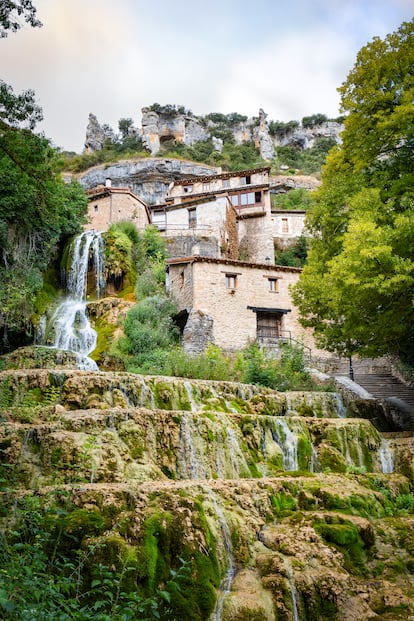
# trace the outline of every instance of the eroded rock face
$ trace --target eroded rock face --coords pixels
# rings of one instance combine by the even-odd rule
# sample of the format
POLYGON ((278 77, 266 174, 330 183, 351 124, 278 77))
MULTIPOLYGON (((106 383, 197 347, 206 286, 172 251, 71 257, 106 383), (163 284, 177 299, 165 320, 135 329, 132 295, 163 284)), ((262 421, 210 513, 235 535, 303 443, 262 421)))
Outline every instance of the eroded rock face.
POLYGON ((89 116, 86 132, 85 145, 84 149, 85 153, 92 153, 100 150, 103 148, 106 136, 104 129, 100 125, 96 116, 92 112, 89 116))
POLYGON ((98 537, 85 529, 83 545, 100 542, 91 548, 91 562, 128 557, 138 560, 137 584, 147 587, 156 566, 164 569, 156 579, 164 582, 181 557, 190 561, 193 575, 181 602, 172 601, 173 615, 203 621, 213 618, 228 621, 252 619, 268 621, 318 619, 349 621, 364 619, 409 619, 414 613, 414 564, 413 541, 414 518, 409 512, 411 499, 407 463, 412 461, 414 438, 409 434, 386 434, 394 454, 393 472, 385 473, 380 456, 384 439, 367 419, 348 418, 336 393, 280 393, 253 385, 116 373, 48 369, 8 370, 0 373, 0 446, 2 463, 11 469, 20 495, 34 489, 39 502, 61 504, 78 525, 99 515, 104 524, 98 537), (231 568, 230 580, 219 584, 231 568))
POLYGON ((142 138, 144 146, 150 151, 151 155, 155 155, 159 151, 163 141, 168 140, 173 140, 176 142, 181 142, 189 146, 193 146, 196 142, 208 139, 209 135, 202 123, 195 117, 184 114, 165 114, 154 111, 148 108, 142 108, 142 138))
POLYGON ((107 164, 94 167, 78 175, 78 180, 85 189, 91 189, 99 185, 104 185, 107 178, 111 179, 113 187, 128 187, 140 198, 149 205, 157 204, 164 202, 168 187, 172 181, 181 179, 216 174, 217 169, 207 165, 193 163, 176 159, 150 158, 142 158, 133 160, 122 160, 113 164, 107 164))

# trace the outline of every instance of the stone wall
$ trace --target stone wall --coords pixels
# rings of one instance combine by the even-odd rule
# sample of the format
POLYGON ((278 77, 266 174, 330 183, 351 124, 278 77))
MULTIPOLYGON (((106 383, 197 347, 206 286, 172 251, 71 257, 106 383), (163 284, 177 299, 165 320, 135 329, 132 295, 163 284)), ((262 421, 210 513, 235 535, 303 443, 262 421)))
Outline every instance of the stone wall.
POLYGON ((169 263, 169 290, 181 310, 194 309, 213 319, 213 336, 215 344, 227 350, 236 350, 244 347, 256 339, 257 315, 249 307, 282 309, 290 311, 283 315, 281 327, 284 333, 316 351, 311 334, 301 327, 298 320, 298 311, 292 304, 289 287, 297 282, 301 269, 295 268, 260 265, 251 265, 238 261, 211 260, 201 257, 179 263, 178 259, 169 263), (226 287, 226 275, 236 276, 236 286, 231 288, 226 287), (277 291, 270 291, 269 286, 269 279, 277 279, 277 291))
POLYGON ((88 223, 83 227, 87 230, 107 231, 112 223, 127 220, 135 224, 140 231, 150 224, 148 213, 146 207, 134 196, 129 192, 113 192, 109 190, 104 193, 96 196, 90 196, 88 207, 88 223))
POLYGON ((271 229, 273 237, 281 246, 288 245, 291 240, 299 237, 305 233, 305 223, 306 211, 295 211, 281 210, 279 211, 272 211, 271 216, 271 229))

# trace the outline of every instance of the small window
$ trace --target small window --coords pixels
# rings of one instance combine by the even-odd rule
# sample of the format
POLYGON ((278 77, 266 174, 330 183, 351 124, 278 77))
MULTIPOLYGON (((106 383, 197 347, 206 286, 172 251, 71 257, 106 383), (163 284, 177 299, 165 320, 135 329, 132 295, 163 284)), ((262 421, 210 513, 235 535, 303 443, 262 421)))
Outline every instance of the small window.
POLYGON ((250 175, 246 175, 246 176, 240 178, 240 184, 243 185, 250 185, 251 183, 251 177, 250 175))
POLYGON ((179 286, 181 289, 184 285, 184 271, 181 271, 179 275, 179 286))
POLYGON ((94 212, 97 213, 99 209, 98 205, 94 205, 94 212))
POLYGON ((223 189, 230 188, 230 179, 223 179, 222 182, 222 187, 225 188, 223 189))
POLYGON ((197 217, 196 208, 194 208, 188 210, 188 220, 189 228, 193 229, 196 228, 197 224, 197 217))
POLYGON ((210 191, 210 182, 203 182, 203 191, 206 192, 210 191))
POLYGON ((183 189, 184 193, 189 194, 193 192, 193 185, 185 185, 187 186, 183 186, 183 189))
POLYGON ((237 275, 235 274, 225 274, 225 278, 226 288, 229 289, 233 290, 236 288, 237 280, 237 275))
POLYGON ((238 195, 232 195, 231 198, 232 205, 236 207, 238 206, 238 195))
POLYGON ((268 290, 271 292, 278 292, 278 279, 274 278, 268 278, 268 290))
POLYGON ((289 231, 289 225, 288 218, 282 218, 281 221, 282 229, 282 233, 288 233, 289 231))
POLYGON ((261 191, 256 191, 255 194, 255 203, 261 203, 262 201, 262 195, 261 191))

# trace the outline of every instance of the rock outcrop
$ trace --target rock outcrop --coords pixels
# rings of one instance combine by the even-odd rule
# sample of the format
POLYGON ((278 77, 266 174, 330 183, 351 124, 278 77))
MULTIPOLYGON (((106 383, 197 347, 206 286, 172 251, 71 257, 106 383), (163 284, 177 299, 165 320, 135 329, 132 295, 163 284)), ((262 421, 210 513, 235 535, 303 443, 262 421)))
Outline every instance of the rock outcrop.
MULTIPOLYGON (((21 496, 35 490, 38 513, 43 502, 50 518, 52 508, 66 516, 91 558, 83 571, 102 561, 112 563, 111 571, 122 570, 130 558, 129 572, 135 577, 128 588, 165 588, 168 572, 184 558, 191 566, 191 581, 183 582, 178 599, 172 592, 170 618, 231 621, 249 619, 268 621, 314 620, 351 621, 362 619, 407 620, 414 616, 413 500, 405 462, 412 460, 414 437, 405 435, 401 452, 398 436, 393 435, 394 462, 383 465, 383 438, 368 419, 343 417, 350 413, 335 393, 279 393, 261 387, 224 382, 200 381, 128 374, 39 369, 2 371, 0 375, 0 444, 2 461, 13 474, 14 492, 21 496)), ((11 512, 16 498, 10 488, 4 498, 11 512)))
POLYGON ((91 189, 99 185, 105 185, 106 179, 111 179, 112 187, 129 187, 141 199, 149 205, 158 204, 164 201, 168 188, 171 182, 179 179, 216 174, 218 169, 207 165, 174 159, 152 158, 142 158, 130 160, 121 160, 112 164, 105 164, 93 167, 84 172, 77 175, 78 180, 85 189, 91 189))
MULTIPOLYGON (((220 120, 212 120, 210 115, 203 117, 198 117, 187 111, 183 111, 171 105, 164 108, 146 107, 142 108, 141 128, 131 128, 133 134, 141 137, 145 148, 149 151, 152 156, 158 154, 164 143, 168 141, 193 146, 198 142, 209 139, 213 141, 216 150, 220 151, 222 147, 222 139, 220 135, 224 130, 231 133, 236 144, 240 145, 246 142, 253 142, 258 150, 262 159, 269 161, 274 157, 276 146, 294 146, 300 149, 307 149, 312 147, 318 138, 330 138, 340 143, 340 134, 343 128, 342 124, 335 121, 324 121, 312 127, 304 127, 298 123, 294 127, 271 133, 267 120, 267 114, 260 108, 258 118, 249 118, 236 115, 236 119, 227 117, 219 114, 220 120)), ((104 126, 100 126, 95 116, 90 113, 85 144, 85 152, 92 152, 102 149, 105 140, 108 136, 104 126)))
POLYGON ((100 125, 97 118, 94 114, 90 113, 89 115, 89 119, 86 131, 85 145, 84 148, 85 153, 92 153, 100 150, 103 148, 107 135, 105 131, 105 128, 100 125))

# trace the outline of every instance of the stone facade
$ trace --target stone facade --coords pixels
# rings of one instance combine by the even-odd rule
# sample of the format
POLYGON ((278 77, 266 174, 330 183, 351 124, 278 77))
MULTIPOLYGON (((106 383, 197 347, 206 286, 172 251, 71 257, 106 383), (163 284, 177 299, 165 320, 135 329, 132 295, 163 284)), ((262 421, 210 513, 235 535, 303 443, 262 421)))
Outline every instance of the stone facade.
POLYGON ((305 224, 306 212, 298 210, 272 210, 271 217, 272 226, 271 227, 273 239, 282 247, 288 245, 295 239, 307 234, 305 224))
MULTIPOLYGON (((274 263, 274 249, 272 236, 268 234, 271 229, 271 213, 269 189, 269 168, 265 167, 232 173, 222 173, 196 179, 190 178, 175 182, 168 193, 164 210, 165 217, 162 228, 166 237, 185 236, 194 238, 192 254, 201 254, 198 244, 208 239, 212 241, 217 249, 216 258, 242 258, 254 263, 274 263)), ((161 208, 157 207, 153 212, 159 213, 161 208)), ((210 246, 209 257, 212 251, 210 246)))
POLYGON ((107 231, 111 224, 122 221, 130 221, 140 230, 144 230, 150 223, 150 214, 146 205, 127 188, 116 188, 101 186, 91 191, 87 192, 89 201, 88 206, 88 221, 84 228, 87 230, 107 231))
MULTIPOLYGON (((262 319, 265 326, 271 326, 267 318, 278 320, 278 325, 273 328, 278 331, 277 338, 289 340, 293 338, 314 350, 314 345, 311 335, 299 325, 297 309, 292 304, 289 287, 297 282, 301 270, 297 268, 197 257, 183 259, 169 259, 168 264, 168 291, 176 302, 182 314, 187 313, 189 318, 194 316, 195 310, 212 324, 204 343, 198 336, 197 347, 200 352, 210 341, 226 350, 237 350, 256 340, 260 334, 262 319)), ((270 327, 270 332, 264 335, 265 339, 274 336, 270 327)), ((188 349, 190 339, 186 339, 183 346, 188 349)), ((191 353, 196 353, 192 342, 191 353)))

